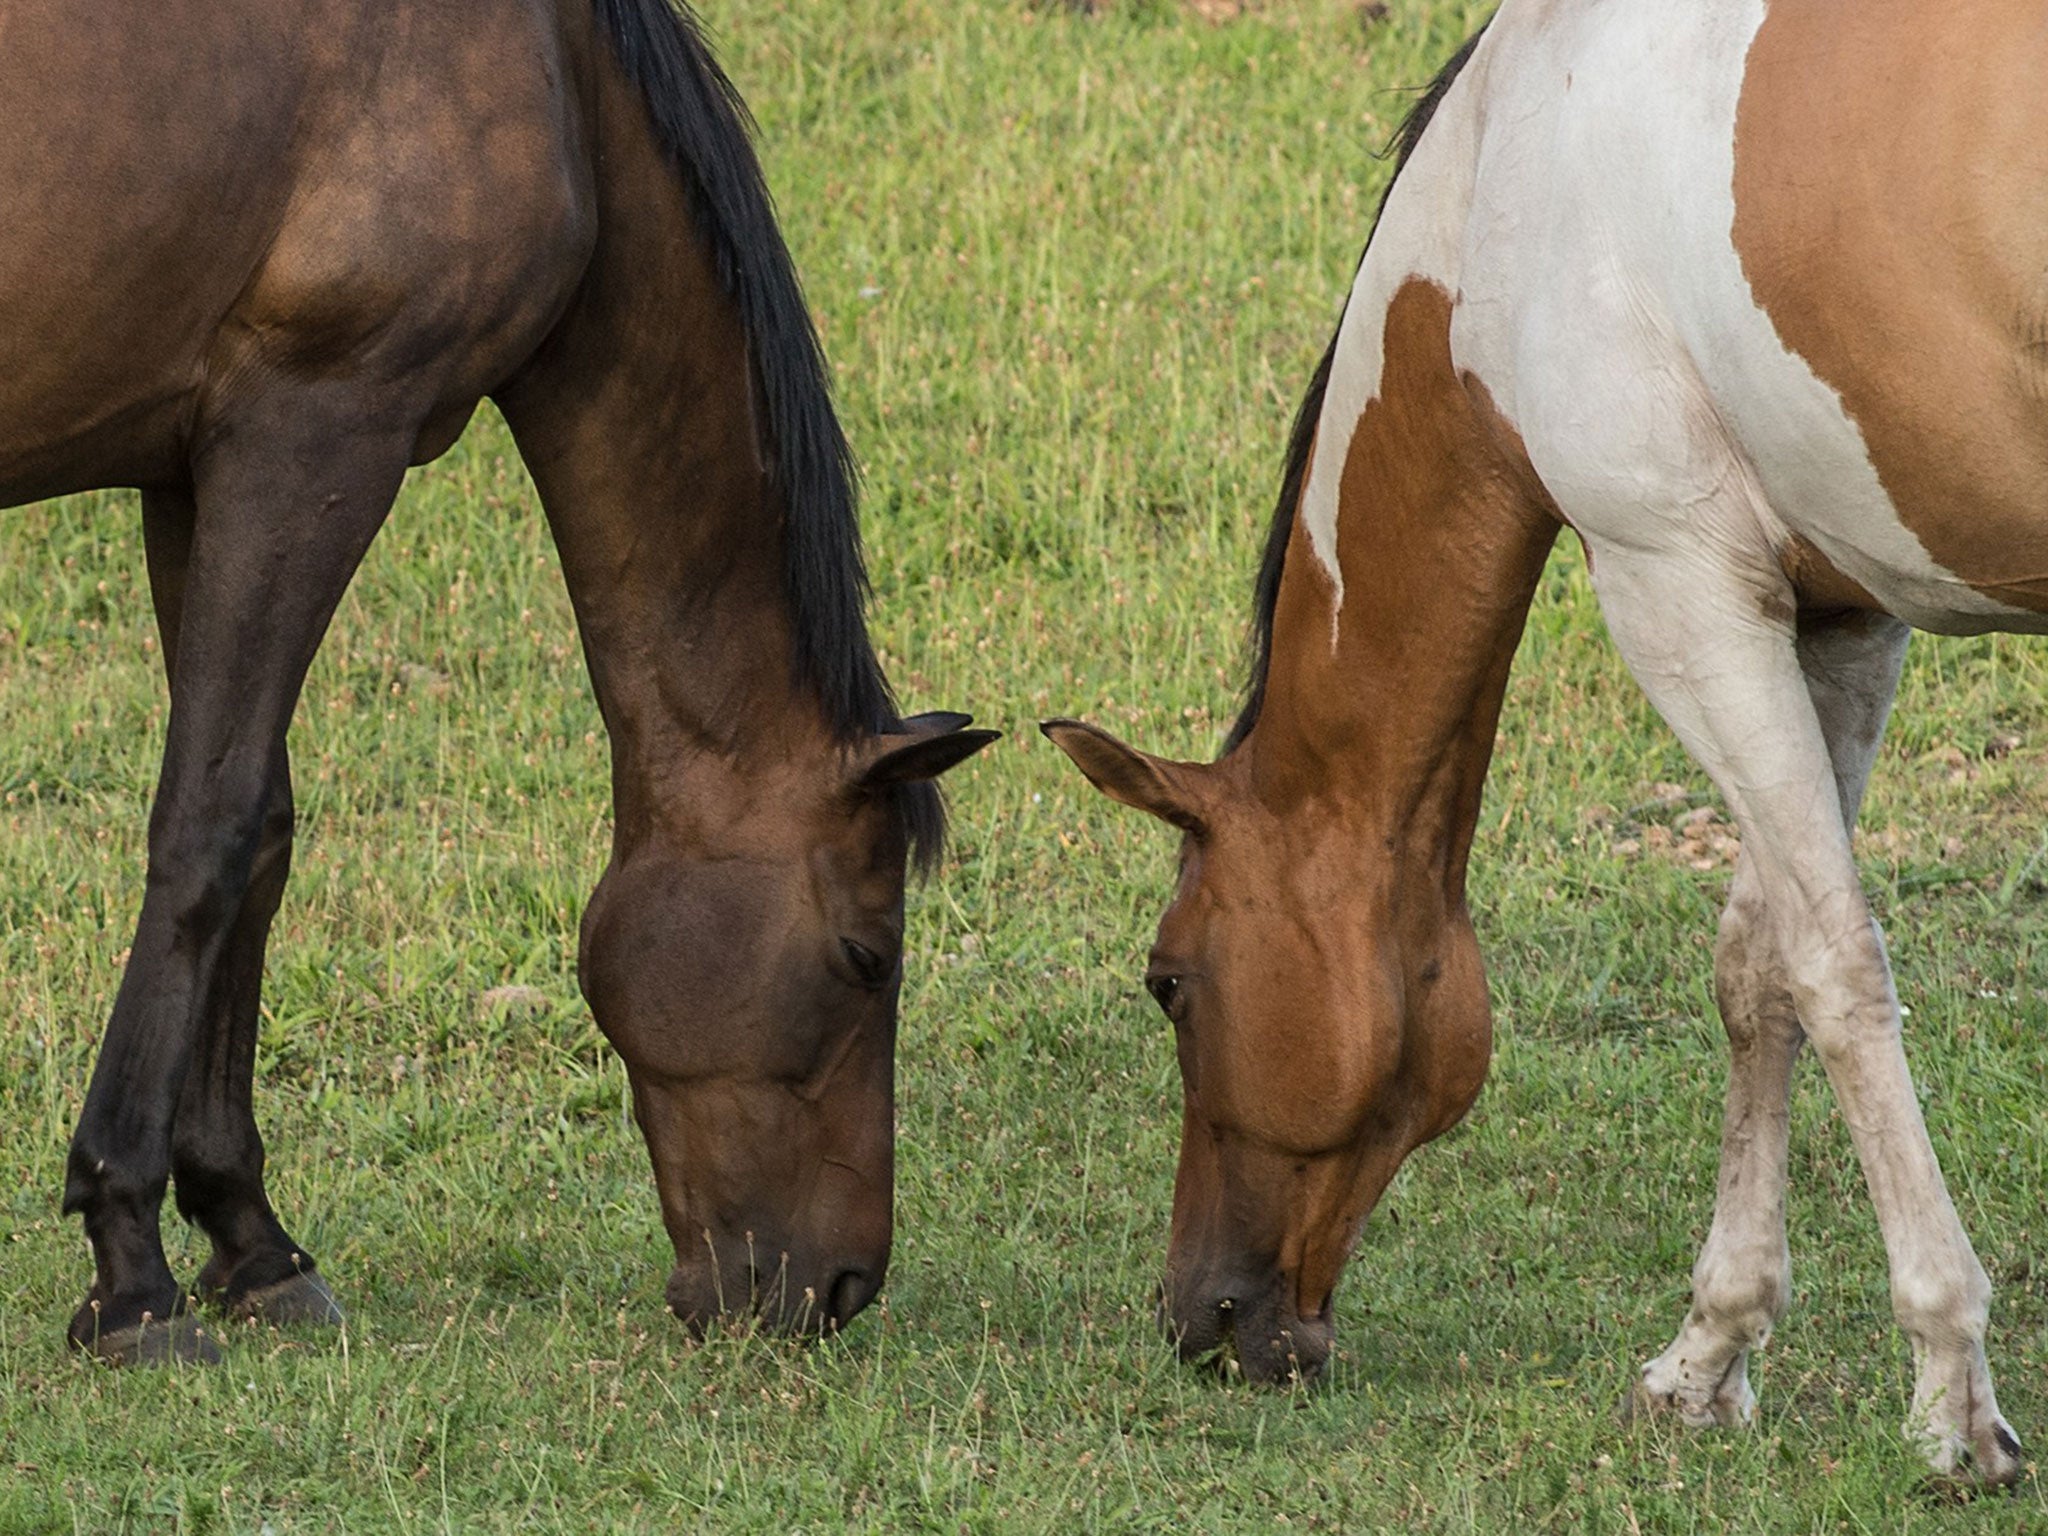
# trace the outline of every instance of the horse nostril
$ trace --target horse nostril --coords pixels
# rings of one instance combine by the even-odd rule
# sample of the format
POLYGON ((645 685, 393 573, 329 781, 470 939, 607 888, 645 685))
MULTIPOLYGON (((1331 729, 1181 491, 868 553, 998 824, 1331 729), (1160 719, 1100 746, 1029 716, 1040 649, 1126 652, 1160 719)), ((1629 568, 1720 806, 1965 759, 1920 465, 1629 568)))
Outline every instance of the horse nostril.
POLYGON ((827 1292, 828 1311, 824 1322, 828 1328, 842 1327, 869 1304, 879 1289, 879 1281, 861 1269, 847 1269, 838 1275, 827 1292))

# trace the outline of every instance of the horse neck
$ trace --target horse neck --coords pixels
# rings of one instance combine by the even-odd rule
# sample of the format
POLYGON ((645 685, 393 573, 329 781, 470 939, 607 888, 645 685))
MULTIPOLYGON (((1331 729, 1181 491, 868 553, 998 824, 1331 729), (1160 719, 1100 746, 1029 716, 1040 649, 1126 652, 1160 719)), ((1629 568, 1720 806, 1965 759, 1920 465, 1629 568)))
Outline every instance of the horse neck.
MULTIPOLYGON (((1450 354, 1451 297, 1441 286, 1419 278, 1403 282, 1386 308, 1378 391, 1352 421, 1322 416, 1304 485, 1303 507, 1335 477, 1335 537, 1298 515, 1281 570, 1263 702, 1256 723, 1239 748, 1254 795, 1271 807, 1326 822, 1328 835, 1396 853, 1388 875, 1404 891, 1424 881, 1440 890, 1446 911, 1462 911, 1464 869, 1513 652, 1558 521, 1514 435, 1476 380, 1458 375, 1450 354)), ((1335 369, 1354 365, 1340 346, 1335 369)), ((1334 372, 1329 399, 1343 398, 1334 372)))
POLYGON ((756 414, 758 391, 737 306, 723 287, 680 180, 661 152, 631 88, 605 70, 598 98, 597 245, 570 311, 537 357, 498 399, 539 491, 561 558, 597 699, 612 741, 616 839, 625 848, 661 830, 670 838, 713 843, 765 779, 796 764, 826 762, 833 739, 818 698, 795 683, 794 628, 784 574, 782 510, 756 414))

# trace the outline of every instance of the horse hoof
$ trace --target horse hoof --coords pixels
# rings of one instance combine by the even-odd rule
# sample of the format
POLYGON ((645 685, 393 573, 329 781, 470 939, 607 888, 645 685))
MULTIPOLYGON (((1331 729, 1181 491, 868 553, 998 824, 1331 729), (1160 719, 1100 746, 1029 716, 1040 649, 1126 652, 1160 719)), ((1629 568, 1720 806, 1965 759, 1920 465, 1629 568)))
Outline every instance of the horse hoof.
POLYGON ((191 1314, 181 1313, 163 1320, 147 1315, 137 1324, 97 1333, 89 1338, 70 1337, 71 1346, 110 1366, 214 1365, 221 1362, 223 1354, 205 1327, 191 1314))
POLYGON ((339 1326, 345 1321, 343 1310, 316 1271, 304 1271, 271 1284, 255 1288, 227 1301, 223 1309, 229 1317, 272 1326, 308 1325, 339 1326))
POLYGON ((1660 1419, 1674 1419, 1688 1430, 1745 1429, 1754 1421, 1754 1400, 1710 1398, 1654 1390, 1639 1378, 1618 1404, 1617 1418, 1623 1426, 1660 1419))
POLYGON ((2010 1427, 1995 1417, 1982 1436, 1982 1443, 1975 1454, 1975 1464, 1979 1475, 1989 1486, 2003 1488, 2016 1486, 2025 1468, 2025 1450, 2010 1427))
POLYGON ((1987 1493, 2011 1492, 2025 1470, 2025 1451, 2008 1425, 1995 1413, 1966 1431, 1958 1428, 1945 1440, 1932 1440, 1924 1433, 1908 1432, 1934 1468, 1919 1484, 1919 1491, 1926 1499, 1947 1503, 1968 1502, 1987 1493))
POLYGON ((1637 1375, 1619 1406, 1618 1416, 1623 1424, 1672 1417, 1689 1429, 1744 1429, 1755 1423, 1756 1399, 1746 1380, 1745 1357, 1737 1355, 1716 1378, 1702 1373, 1666 1369, 1664 1359, 1650 1362, 1637 1375))

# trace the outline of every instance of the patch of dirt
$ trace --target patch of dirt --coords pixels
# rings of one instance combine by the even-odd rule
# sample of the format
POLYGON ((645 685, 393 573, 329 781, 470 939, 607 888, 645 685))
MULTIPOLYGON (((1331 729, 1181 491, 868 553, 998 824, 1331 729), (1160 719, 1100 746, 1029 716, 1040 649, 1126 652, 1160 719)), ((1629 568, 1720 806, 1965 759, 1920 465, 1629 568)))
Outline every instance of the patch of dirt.
MULTIPOLYGON (((1213 25, 1232 21, 1247 13, 1266 8, 1271 0, 1180 0, 1186 10, 1213 25)), ((1038 0, 1038 4, 1094 15, 1114 9, 1118 0, 1038 0)), ((1357 8, 1361 23, 1369 28, 1387 16, 1386 0, 1363 0, 1357 8)))
POLYGON ((547 993, 532 986, 517 984, 507 984, 486 989, 477 998, 479 1010, 486 1015, 502 1011, 521 1018, 537 1018, 550 1011, 553 1005, 547 993))
POLYGON ((1716 803, 1694 805, 1695 793, 1676 783, 1652 784, 1646 799, 1623 814, 1605 806, 1588 807, 1582 818, 1588 827, 1608 833, 1615 854, 1629 858, 1652 857, 1703 872, 1733 868, 1740 851, 1739 832, 1716 803))
POLYGON ((1642 829, 1641 844, 1644 851, 1699 871, 1733 868, 1740 851, 1739 833, 1733 825, 1722 818, 1718 806, 1696 807, 1669 825, 1651 824, 1642 829))

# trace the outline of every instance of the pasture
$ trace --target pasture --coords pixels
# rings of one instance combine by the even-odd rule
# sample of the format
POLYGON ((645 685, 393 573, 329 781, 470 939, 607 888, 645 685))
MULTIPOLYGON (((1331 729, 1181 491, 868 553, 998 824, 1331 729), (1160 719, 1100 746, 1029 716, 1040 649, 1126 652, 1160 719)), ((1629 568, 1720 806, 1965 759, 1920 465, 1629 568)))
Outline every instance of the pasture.
MULTIPOLYGON (((64 1153, 140 900, 145 819, 166 707, 131 495, 82 497, 0 516, 0 1531, 825 1530, 1898 1531, 2048 1527, 2040 1481, 1964 1508, 1929 1499, 1898 1432, 1911 1374, 1886 1301, 1883 1250, 1843 1126, 1810 1062, 1796 1094, 1790 1220, 1796 1303, 1755 1368, 1756 1431, 1707 1437, 1613 1418, 1634 1368, 1671 1336, 1710 1211, 1725 1059, 1708 974, 1733 847, 1710 788, 1643 702, 1605 641, 1575 545, 1559 544, 1518 659, 1472 868, 1497 1017, 1493 1077, 1468 1122, 1399 1175, 1337 1296, 1338 1353, 1315 1389, 1257 1392, 1180 1367, 1149 1317, 1166 1235, 1179 1095, 1169 1033, 1138 986, 1175 839, 1097 796, 1032 727, 1045 714, 1085 715, 1158 752, 1209 756, 1236 707, 1250 589, 1290 416, 1334 322, 1387 167, 1372 154, 1483 6, 1416 0, 1368 23, 1355 0, 1274 0, 1216 26, 1171 0, 1119 0, 1091 18, 1013 0, 706 0, 724 62, 762 123, 764 156, 862 462, 877 637, 906 708, 966 708, 1010 735, 949 779, 955 842, 941 875, 913 896, 899 1060, 898 1236, 884 1301, 823 1344, 687 1335, 661 1311, 670 1254, 620 1069, 576 995, 575 922, 607 849, 607 757, 547 532, 503 425, 486 413, 447 457, 415 474, 336 620, 294 726, 301 839, 272 949, 258 1080, 275 1199, 351 1311, 343 1334, 239 1333, 219 1370, 111 1373, 65 1353, 60 1334, 90 1269, 76 1223, 56 1214, 64 1153)), ((2048 1057, 2048 651, 2020 639, 1919 640, 1866 806, 1858 849, 1910 1010, 1907 1046, 1957 1205, 1997 1289, 1989 1347, 2005 1411, 2024 1437, 2048 1438, 2048 1158, 2040 1084, 2048 1057)), ((198 1252, 172 1221, 173 1254, 189 1276, 198 1252)))

